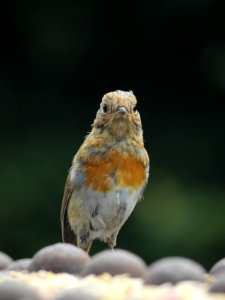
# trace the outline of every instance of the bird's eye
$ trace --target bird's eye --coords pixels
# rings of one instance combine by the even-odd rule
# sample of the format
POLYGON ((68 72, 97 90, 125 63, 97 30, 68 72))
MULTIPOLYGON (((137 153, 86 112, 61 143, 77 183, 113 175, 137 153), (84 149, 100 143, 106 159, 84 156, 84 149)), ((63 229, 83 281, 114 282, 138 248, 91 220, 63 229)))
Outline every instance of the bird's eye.
POLYGON ((108 111, 108 107, 106 103, 105 105, 104 103, 103 108, 104 113, 106 113, 108 111))
POLYGON ((136 113, 137 112, 137 108, 136 104, 133 108, 133 112, 136 113))

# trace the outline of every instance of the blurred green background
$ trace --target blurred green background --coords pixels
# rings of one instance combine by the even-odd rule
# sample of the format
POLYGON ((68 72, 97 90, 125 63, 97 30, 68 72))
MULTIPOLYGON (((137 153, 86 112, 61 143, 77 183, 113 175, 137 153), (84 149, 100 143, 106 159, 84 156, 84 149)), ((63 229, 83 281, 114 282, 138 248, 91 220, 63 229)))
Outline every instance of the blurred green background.
MULTIPOLYGON (((146 147, 151 157, 151 174, 143 201, 139 203, 120 233, 117 246, 134 252, 141 256, 149 263, 161 257, 171 255, 183 255, 198 261, 208 268, 215 262, 225 255, 225 176, 224 103, 225 89, 225 16, 222 1, 198 0, 101 1, 21 0, 0 3, 0 126, 1 130, 0 151, 0 249, 15 258, 29 257, 42 247, 61 240, 59 214, 64 185, 72 157, 78 149, 91 125, 103 94, 116 89, 133 90, 139 101, 139 110, 142 116, 146 147)), ((106 249, 106 245, 96 241, 91 253, 106 249)))

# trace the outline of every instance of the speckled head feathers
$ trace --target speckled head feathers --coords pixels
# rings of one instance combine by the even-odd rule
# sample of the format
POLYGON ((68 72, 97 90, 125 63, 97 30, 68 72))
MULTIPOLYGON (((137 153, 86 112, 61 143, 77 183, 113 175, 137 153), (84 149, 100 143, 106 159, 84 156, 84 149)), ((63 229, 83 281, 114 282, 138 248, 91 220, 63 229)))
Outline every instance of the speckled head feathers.
POLYGON ((120 138, 130 135, 142 135, 142 129, 140 116, 138 111, 136 110, 137 100, 135 96, 132 91, 127 91, 115 90, 117 91, 110 92, 104 95, 100 104, 100 107, 97 113, 96 118, 93 124, 94 129, 100 130, 101 133, 103 129, 108 128, 108 133, 114 135, 115 139, 120 138))
POLYGON ((116 90, 118 91, 110 92, 108 93, 103 96, 101 104, 101 107, 104 107, 104 105, 108 105, 108 107, 111 111, 112 112, 116 111, 118 107, 122 107, 121 106, 126 108, 128 112, 131 112, 135 107, 137 103, 136 97, 134 95, 132 91, 126 91, 116 90))

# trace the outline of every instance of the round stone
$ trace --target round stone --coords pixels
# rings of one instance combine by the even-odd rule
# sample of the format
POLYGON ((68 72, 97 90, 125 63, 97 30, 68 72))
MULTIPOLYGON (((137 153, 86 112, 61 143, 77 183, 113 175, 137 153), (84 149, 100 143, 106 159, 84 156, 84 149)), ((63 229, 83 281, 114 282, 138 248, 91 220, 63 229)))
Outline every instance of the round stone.
POLYGON ((43 299, 39 296, 37 291, 29 286, 22 283, 17 282, 13 280, 9 280, 0 283, 0 299, 9 300, 23 300, 27 299, 32 300, 40 300, 43 299))
POLYGON ((127 274, 131 277, 143 277, 145 273, 146 269, 146 265, 144 261, 138 256, 128 251, 119 249, 113 250, 106 250, 94 255, 84 268, 82 274, 84 276, 91 274, 99 275, 103 273, 108 273, 112 275, 123 274, 127 274))
POLYGON ((145 283, 148 284, 159 285, 165 283, 171 283, 175 284, 181 281, 203 281, 206 271, 201 265, 194 261, 190 259, 182 257, 166 257, 155 262, 149 266, 145 278, 145 283))
POLYGON ((3 252, 0 251, 0 270, 4 270, 13 260, 12 258, 3 252))
POLYGON ((209 272, 211 276, 217 277, 217 278, 222 276, 225 277, 225 258, 222 258, 222 259, 218 261, 218 262, 213 265, 209 272))
POLYGON ((81 290, 72 288, 73 289, 66 290, 61 293, 54 299, 57 300, 99 300, 94 295, 86 291, 81 290))
POLYGON ((42 270, 51 271, 55 273, 60 273, 62 272, 74 274, 78 274, 90 259, 89 255, 81 249, 73 245, 69 244, 58 243, 53 245, 48 246, 38 251, 34 256, 29 266, 29 271, 35 271, 42 270))
POLYGON ((12 271, 19 271, 28 270, 30 264, 32 260, 33 259, 27 258, 23 258, 25 259, 19 259, 12 262, 7 266, 5 270, 12 271))

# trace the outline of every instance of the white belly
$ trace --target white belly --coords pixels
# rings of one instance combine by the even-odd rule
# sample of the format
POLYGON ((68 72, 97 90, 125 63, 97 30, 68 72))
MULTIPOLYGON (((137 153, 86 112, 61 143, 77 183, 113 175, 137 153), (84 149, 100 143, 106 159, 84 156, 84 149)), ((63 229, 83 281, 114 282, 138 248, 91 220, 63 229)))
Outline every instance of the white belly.
POLYGON ((83 227, 89 228, 89 237, 92 241, 97 238, 101 240, 105 241, 114 234, 119 232, 120 229, 132 212, 138 200, 141 196, 143 191, 143 187, 135 191, 125 188, 119 188, 109 192, 94 192, 91 188, 83 190, 82 188, 79 192, 74 191, 71 197, 69 205, 69 211, 75 211, 78 213, 69 215, 69 222, 74 232, 79 232, 80 228, 83 227))

